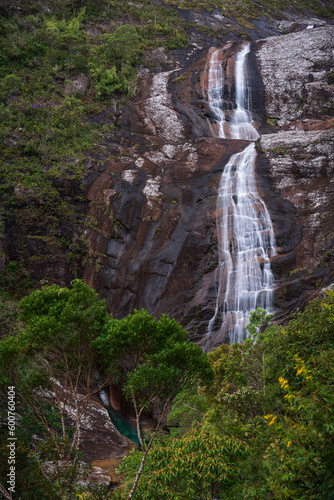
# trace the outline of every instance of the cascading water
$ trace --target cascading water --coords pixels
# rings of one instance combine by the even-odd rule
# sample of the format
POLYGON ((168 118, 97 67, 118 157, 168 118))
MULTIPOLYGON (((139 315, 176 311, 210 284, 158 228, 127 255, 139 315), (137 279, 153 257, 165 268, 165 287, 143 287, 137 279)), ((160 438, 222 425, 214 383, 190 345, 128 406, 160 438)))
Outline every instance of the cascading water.
MULTIPOLYGON (((233 343, 244 339, 250 312, 260 307, 272 312, 272 301, 274 277, 271 270, 269 257, 275 255, 275 238, 269 212, 257 191, 255 175, 256 147, 252 141, 243 151, 232 156, 226 165, 220 181, 217 204, 217 218, 219 253, 219 264, 216 272, 217 294, 215 312, 209 323, 204 347, 214 346, 216 338, 233 343)), ((208 99, 210 108, 216 122, 211 128, 214 135, 221 138, 240 139, 255 141, 260 137, 253 124, 250 109, 250 89, 246 81, 247 55, 250 51, 248 43, 236 56, 235 65, 235 109, 229 112, 229 122, 222 109, 224 82, 222 66, 219 60, 219 50, 212 50, 209 58, 208 79, 208 99)))

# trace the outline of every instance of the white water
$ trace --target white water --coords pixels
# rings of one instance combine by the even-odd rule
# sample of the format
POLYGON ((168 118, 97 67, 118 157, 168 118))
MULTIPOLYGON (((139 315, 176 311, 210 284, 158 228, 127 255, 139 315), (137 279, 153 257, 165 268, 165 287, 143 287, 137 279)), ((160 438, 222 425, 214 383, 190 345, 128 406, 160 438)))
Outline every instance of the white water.
MULTIPOLYGON (((218 215, 217 220, 219 252, 219 265, 216 271, 217 293, 215 312, 208 326, 208 333, 205 342, 207 346, 214 345, 214 338, 219 337, 232 343, 244 340, 250 312, 260 307, 272 312, 272 300, 274 279, 270 264, 269 257, 275 254, 275 238, 269 212, 257 191, 255 173, 256 150, 255 142, 251 142, 243 151, 232 156, 225 167, 220 183, 217 202, 218 215)), ((245 75, 247 67, 247 55, 249 51, 249 43, 236 55, 235 68, 236 107, 230 114, 230 121, 228 122, 221 108, 223 100, 222 92, 224 87, 223 72, 219 58, 219 50, 212 51, 210 55, 208 74, 208 95, 209 105, 217 123, 216 127, 211 126, 211 131, 218 130, 217 136, 222 138, 241 139, 256 141, 259 135, 253 124, 250 109, 250 92, 245 75)))

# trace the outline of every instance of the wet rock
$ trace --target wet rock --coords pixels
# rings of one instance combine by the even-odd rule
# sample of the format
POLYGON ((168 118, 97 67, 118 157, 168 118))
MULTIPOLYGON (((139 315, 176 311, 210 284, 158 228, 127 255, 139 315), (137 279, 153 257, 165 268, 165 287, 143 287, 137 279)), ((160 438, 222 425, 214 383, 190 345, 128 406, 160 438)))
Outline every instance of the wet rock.
POLYGON ((231 154, 241 151, 248 141, 227 141, 210 137, 197 137, 203 135, 199 131, 208 129, 207 119, 197 112, 197 106, 192 114, 189 101, 191 85, 200 96, 199 102, 206 102, 200 87, 200 77, 196 74, 197 68, 206 69, 196 60, 190 72, 194 80, 179 79, 180 85, 175 92, 174 82, 181 73, 165 72, 144 78, 141 82, 137 96, 123 111, 122 133, 127 142, 119 145, 118 158, 106 160, 100 172, 89 173, 85 186, 87 198, 94 202, 90 208, 90 215, 99 221, 101 232, 89 235, 91 258, 96 257, 102 266, 99 271, 90 266, 85 267, 85 280, 99 291, 101 297, 105 298, 111 312, 121 318, 135 309, 144 307, 150 312, 158 316, 163 313, 174 315, 190 332, 194 339, 204 334, 214 305, 214 272, 218 258, 215 232, 216 216, 216 196, 221 173, 231 154), (103 212, 102 201, 107 203, 112 217, 103 212), (179 103, 175 110, 175 97, 179 103), (197 128, 196 137, 191 131, 197 128), (198 313, 194 319, 194 307, 198 313))
MULTIPOLYGON (((88 172, 85 186, 87 198, 91 200, 90 215, 99 221, 99 230, 90 234, 90 258, 100 266, 89 264, 85 270, 85 279, 107 302, 110 312, 122 318, 134 309, 143 307, 157 316, 165 312, 175 317, 190 333, 192 340, 200 342, 213 315, 216 301, 216 271, 218 259, 216 216, 217 191, 221 174, 231 155, 244 149, 248 142, 213 138, 208 120, 206 51, 197 49, 179 70, 148 75, 141 79, 136 97, 124 107, 116 154, 88 172), (103 202, 108 206, 109 214, 105 212, 103 202)), ((252 83, 252 100, 256 126, 263 126, 264 115, 278 121, 278 127, 266 126, 266 132, 277 130, 281 133, 265 134, 259 143, 256 169, 259 192, 266 203, 273 221, 278 249, 272 260, 276 281, 275 306, 280 309, 278 319, 285 320, 296 307, 302 307, 320 288, 333 280, 332 260, 333 168, 333 140, 330 107, 324 108, 321 99, 331 99, 332 89, 328 82, 333 30, 330 26, 263 40, 256 45, 259 63, 251 52, 247 77, 252 83), (266 91, 265 103, 262 95, 266 91)), ((224 104, 227 110, 234 106, 235 96, 234 74, 234 56, 240 49, 240 43, 231 42, 225 45, 222 59, 228 92, 224 104)))

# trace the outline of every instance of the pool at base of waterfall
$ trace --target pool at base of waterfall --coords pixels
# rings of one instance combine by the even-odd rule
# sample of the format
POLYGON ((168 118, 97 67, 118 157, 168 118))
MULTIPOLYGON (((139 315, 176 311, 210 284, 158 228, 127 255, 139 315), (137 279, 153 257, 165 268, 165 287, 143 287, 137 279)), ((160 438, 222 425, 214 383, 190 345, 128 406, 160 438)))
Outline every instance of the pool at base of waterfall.
MULTIPOLYGON (((119 432, 125 437, 133 443, 135 448, 139 448, 140 446, 139 439, 138 439, 136 422, 126 417, 112 407, 108 405, 107 410, 111 420, 119 432)), ((141 429, 143 436, 143 438, 147 441, 151 427, 148 425, 141 425, 141 429)), ((129 448, 133 448, 130 445, 129 448)))

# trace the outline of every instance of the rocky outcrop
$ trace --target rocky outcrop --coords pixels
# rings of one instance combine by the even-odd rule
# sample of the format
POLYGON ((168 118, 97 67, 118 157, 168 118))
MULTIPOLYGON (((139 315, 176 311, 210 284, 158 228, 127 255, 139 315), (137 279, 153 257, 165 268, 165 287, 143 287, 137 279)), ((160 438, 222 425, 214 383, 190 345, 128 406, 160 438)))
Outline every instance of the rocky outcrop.
POLYGON ((89 86, 89 81, 86 75, 82 74, 81 73, 80 77, 73 81, 69 80, 65 81, 64 93, 65 95, 76 94, 83 96, 85 95, 87 90, 89 86))
POLYGON ((101 404, 97 396, 90 399, 82 423, 82 441, 80 449, 84 454, 84 461, 91 462, 98 460, 117 458, 125 456, 127 451, 128 445, 127 441, 119 432, 111 421, 107 409, 101 404))
MULTIPOLYGON (((122 317, 137 308, 145 308, 157 315, 168 313, 175 316, 191 333, 194 340, 205 332, 215 302, 214 271, 217 265, 216 206, 217 187, 221 173, 229 157, 246 146, 247 141, 226 141, 209 137, 198 137, 207 126, 207 118, 195 114, 188 116, 184 104, 191 95, 180 73, 163 73, 143 78, 136 98, 123 112, 121 145, 113 144, 114 156, 97 170, 88 172, 85 184, 87 198, 91 200, 90 215, 99 221, 99 232, 91 232, 89 237, 91 257, 97 257, 100 268, 86 265, 85 276, 88 283, 99 290, 101 297, 105 298, 110 309, 117 317, 122 317), (173 80, 185 84, 173 91, 185 97, 179 99, 178 108, 174 110, 173 97, 168 82, 173 80)), ((196 82, 199 100, 205 101, 194 70, 190 71, 196 82)))
MULTIPOLYGON (((76 464, 77 470, 76 484, 81 487, 86 488, 90 487, 93 485, 97 485, 105 487, 111 487, 111 479, 109 471, 97 466, 92 466, 89 471, 87 471, 84 463, 80 463, 76 464)), ((56 466, 54 462, 48 461, 43 463, 43 470, 46 476, 56 477, 56 466)), ((57 463, 57 468, 65 474, 69 470, 75 465, 71 462, 61 461, 57 463)))
POLYGON ((273 260, 272 265, 277 278, 276 305, 280 310, 281 320, 285 319, 298 307, 302 307, 323 288, 334 280, 333 225, 334 203, 334 128, 334 88, 332 84, 334 27, 324 27, 272 38, 258 43, 257 50, 265 91, 265 113, 272 125, 276 124, 276 133, 262 136, 260 146, 262 152, 259 156, 258 171, 262 178, 263 196, 270 208, 276 231, 279 253, 273 260))
POLYGON ((265 99, 265 109, 267 117, 282 130, 309 130, 334 127, 333 53, 334 39, 334 26, 328 26, 306 30, 284 36, 270 38, 257 44, 257 55, 264 85, 265 99))
POLYGON ((263 136, 261 140, 262 153, 259 159, 260 168, 267 169, 266 176, 272 190, 272 198, 269 199, 270 191, 264 189, 264 198, 271 209, 277 236, 278 254, 271 263, 279 285, 275 296, 276 306, 280 308, 284 318, 298 307, 303 307, 307 301, 315 296, 321 288, 328 285, 334 278, 333 262, 334 258, 333 246, 334 242, 333 225, 334 203, 334 181, 333 130, 307 132, 301 131, 290 131, 263 136), (276 203, 277 209, 273 209, 275 201, 282 197, 281 203, 276 203))
POLYGON ((59 400, 65 414, 65 425, 68 427, 72 426, 77 428, 78 409, 75 400, 81 401, 80 414, 80 438, 79 451, 83 453, 83 461, 88 462, 92 462, 98 460, 102 460, 120 458, 126 455, 128 447, 127 440, 119 432, 111 420, 108 411, 101 403, 100 397, 95 393, 86 400, 84 394, 76 393, 69 391, 64 391, 66 386, 61 384, 61 382, 54 379, 57 389, 57 394, 52 390, 41 393, 48 400, 52 401, 53 405, 59 408, 59 400), (83 404, 85 406, 83 411, 83 404))

